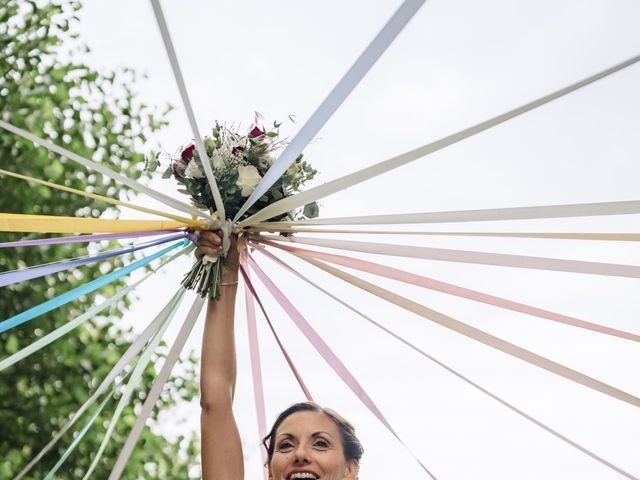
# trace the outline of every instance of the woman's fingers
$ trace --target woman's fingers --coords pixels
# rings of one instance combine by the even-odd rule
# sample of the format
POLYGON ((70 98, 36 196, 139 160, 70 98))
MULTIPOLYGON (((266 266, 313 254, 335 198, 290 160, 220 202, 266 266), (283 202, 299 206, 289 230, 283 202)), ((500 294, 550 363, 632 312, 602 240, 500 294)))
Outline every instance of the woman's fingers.
POLYGON ((199 245, 204 246, 222 246, 222 236, 221 232, 215 231, 202 231, 200 236, 199 245))

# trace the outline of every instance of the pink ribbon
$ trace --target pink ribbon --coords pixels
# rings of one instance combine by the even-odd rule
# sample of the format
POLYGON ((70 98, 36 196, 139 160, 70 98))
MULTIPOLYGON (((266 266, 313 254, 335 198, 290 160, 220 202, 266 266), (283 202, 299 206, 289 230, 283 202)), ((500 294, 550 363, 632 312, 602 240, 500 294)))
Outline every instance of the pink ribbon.
MULTIPOLYGON (((308 401, 313 401, 313 399, 301 376, 297 370, 294 364, 276 332, 270 319, 251 281, 245 268, 241 264, 240 270, 246 285, 246 287, 257 302, 281 351, 299 385, 308 401)), ((246 256, 251 259, 249 255, 246 256)))
MULTIPOLYGON (((249 348, 256 414, 260 441, 266 436, 266 421, 264 395, 261 366, 260 353, 257 332, 254 300, 250 291, 245 282, 245 301, 247 320, 249 348)), ((243 266, 245 273, 247 269, 246 262, 243 251, 240 256, 240 261, 243 266)), ((266 454, 263 448, 260 449, 264 465, 266 461, 266 454)), ((265 480, 269 478, 266 470, 264 470, 265 480)))
POLYGON ((632 480, 639 480, 637 478, 593 452, 550 427, 541 421, 533 417, 502 398, 483 387, 462 374, 405 339, 387 328, 351 305, 334 295, 317 284, 261 246, 256 244, 252 244, 256 249, 295 275, 325 294, 361 317, 379 329, 383 331, 421 355, 457 377, 475 389, 488 396, 522 417, 538 426, 559 439, 577 449, 597 461, 626 477, 632 480))
POLYGON ((514 311, 527 314, 577 327, 634 341, 640 342, 640 335, 604 326, 506 299, 439 281, 423 276, 352 257, 348 257, 278 244, 270 241, 260 240, 273 247, 323 260, 336 264, 385 277, 391 279, 479 302, 514 311))
POLYGON ((273 296, 316 350, 343 381, 362 402, 396 438, 430 477, 434 480, 437 479, 416 456, 410 451, 360 384, 347 368, 326 343, 282 292, 277 287, 262 270, 251 256, 247 255, 249 264, 273 296))

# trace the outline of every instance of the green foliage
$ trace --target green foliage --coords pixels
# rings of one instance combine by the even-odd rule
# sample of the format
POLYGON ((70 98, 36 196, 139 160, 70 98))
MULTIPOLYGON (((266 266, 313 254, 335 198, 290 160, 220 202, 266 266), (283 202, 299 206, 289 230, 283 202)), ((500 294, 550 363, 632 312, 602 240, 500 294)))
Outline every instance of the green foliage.
MULTIPOLYGON (((97 72, 75 60, 83 47, 66 48, 78 36, 74 33, 80 2, 73 0, 46 2, 3 0, 0 4, 0 115, 2 119, 42 137, 46 137, 76 153, 100 162, 134 179, 141 176, 144 156, 138 153, 148 134, 165 125, 162 114, 138 101, 132 88, 137 84, 135 71, 97 72)), ((117 326, 117 321, 132 300, 125 298, 89 323, 0 373, 0 478, 11 478, 48 442, 52 435, 87 398, 129 345, 132 334, 117 326)), ((131 193, 114 182, 2 130, 0 134, 0 167, 87 191, 123 199, 131 193)), ((117 216, 117 211, 104 203, 1 176, 0 212, 92 217, 98 217, 107 212, 117 216)), ((131 479, 152 478, 185 479, 196 464, 196 438, 182 438, 174 444, 146 427, 122 478, 131 479)), ((101 263, 0 289, 0 319, 4 319, 102 275, 129 262, 132 256, 111 259, 101 263)), ((0 335, 0 358, 4 358, 82 313, 101 295, 108 296, 125 283, 121 281, 0 335)), ((5 271, 85 255, 89 252, 87 244, 66 244, 0 250, 0 270, 5 271)), ((91 462, 115 405, 113 400, 55 477, 63 479, 81 478, 91 462)), ((135 413, 156 374, 152 365, 144 374, 143 387, 126 410, 93 478, 106 478, 118 452, 136 418, 135 413)), ((181 377, 169 381, 156 410, 169 407, 178 399, 191 400, 197 393, 194 358, 180 364, 181 377)), ((73 432, 68 432, 59 443, 25 478, 41 479, 73 439, 73 432)), ((0 234, 0 242, 36 235, 0 234)), ((72 431, 78 431, 89 416, 81 418, 72 431)), ((155 413, 151 423, 158 422, 155 413)))

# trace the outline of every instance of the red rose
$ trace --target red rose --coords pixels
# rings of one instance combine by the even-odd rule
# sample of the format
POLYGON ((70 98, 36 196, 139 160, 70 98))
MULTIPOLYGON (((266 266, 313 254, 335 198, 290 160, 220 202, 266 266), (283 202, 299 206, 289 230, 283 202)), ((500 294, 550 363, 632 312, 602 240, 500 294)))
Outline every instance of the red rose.
POLYGON ((236 146, 232 148, 232 155, 237 155, 240 153, 244 152, 245 148, 244 146, 236 146))
POLYGON ((257 138, 262 136, 266 133, 256 126, 250 131, 249 136, 251 138, 257 138))
POLYGON ((181 158, 187 162, 187 163, 193 158, 193 154, 195 147, 196 146, 192 144, 184 149, 181 154, 181 158))

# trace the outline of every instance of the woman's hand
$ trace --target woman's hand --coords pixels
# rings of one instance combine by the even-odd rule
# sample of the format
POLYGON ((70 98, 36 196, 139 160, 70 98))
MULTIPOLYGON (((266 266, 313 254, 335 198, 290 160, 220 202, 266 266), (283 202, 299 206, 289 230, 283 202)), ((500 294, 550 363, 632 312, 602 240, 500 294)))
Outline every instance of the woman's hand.
MULTIPOLYGON (((217 256, 223 256, 222 231, 201 231, 201 234, 198 247, 195 251, 196 259, 206 255, 217 256)), ((236 280, 239 266, 239 254, 237 244, 237 235, 233 234, 230 238, 231 244, 226 256, 223 260, 223 281, 230 280, 236 280)))

